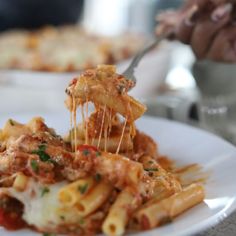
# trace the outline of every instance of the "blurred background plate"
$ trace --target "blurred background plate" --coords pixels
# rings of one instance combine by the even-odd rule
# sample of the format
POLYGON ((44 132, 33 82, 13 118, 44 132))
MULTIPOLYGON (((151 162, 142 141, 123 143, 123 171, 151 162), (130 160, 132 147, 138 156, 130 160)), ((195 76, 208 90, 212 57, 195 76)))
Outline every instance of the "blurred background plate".
MULTIPOLYGON (((1 112, 5 113, 14 110, 15 112, 19 112, 28 110, 37 112, 39 110, 44 111, 64 109, 65 89, 72 79, 80 74, 80 72, 65 73, 47 72, 28 71, 20 70, 0 70, 0 92, 4 99, 0 101, 1 112)), ((149 53, 141 62, 136 71, 138 82, 136 87, 132 90, 131 94, 139 98, 144 99, 156 94, 160 85, 163 81, 168 71, 170 57, 173 46, 171 43, 164 43, 155 50, 149 53)), ((130 62, 130 60, 126 60, 116 65, 118 72, 121 73, 126 69, 130 62)))

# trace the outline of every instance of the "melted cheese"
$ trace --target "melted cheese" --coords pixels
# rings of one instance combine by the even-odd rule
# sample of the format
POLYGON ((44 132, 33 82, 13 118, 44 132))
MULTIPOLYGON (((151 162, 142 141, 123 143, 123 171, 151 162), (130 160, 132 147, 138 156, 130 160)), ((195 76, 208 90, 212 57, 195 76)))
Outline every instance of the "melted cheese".
POLYGON ((62 187, 68 184, 65 182, 58 183, 51 185, 43 185, 36 181, 32 179, 28 182, 27 189, 23 192, 19 192, 13 188, 1 188, 0 192, 4 193, 19 200, 24 206, 24 212, 22 217, 29 225, 34 226, 38 229, 44 231, 50 230, 55 232, 58 226, 63 225, 79 224, 81 218, 78 214, 75 208, 68 208, 63 205, 58 199, 58 193, 62 187), (46 187, 49 191, 44 192, 46 187))
POLYGON ((120 147, 124 136, 125 126, 126 128, 127 119, 125 119, 124 125, 122 131, 119 143, 117 148, 116 153, 117 155, 119 153, 120 147))

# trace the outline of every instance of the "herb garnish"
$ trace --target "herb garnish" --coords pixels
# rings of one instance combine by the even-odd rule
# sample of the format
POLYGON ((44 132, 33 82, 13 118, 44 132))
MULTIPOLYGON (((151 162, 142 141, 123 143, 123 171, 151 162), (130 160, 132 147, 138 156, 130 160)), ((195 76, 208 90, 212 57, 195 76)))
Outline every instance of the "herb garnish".
POLYGON ((101 152, 97 151, 96 154, 97 157, 101 155, 101 152))
POLYGON ((88 187, 88 184, 87 183, 83 185, 79 185, 78 188, 79 192, 82 194, 84 194, 86 191, 88 187))
POLYGON ((90 151, 88 149, 84 149, 83 151, 83 155, 88 156, 86 155, 90 154, 90 151))
POLYGON ((55 161, 51 159, 51 157, 45 152, 46 148, 46 145, 42 144, 43 145, 39 145, 38 150, 34 150, 33 149, 32 154, 34 154, 38 155, 41 161, 46 162, 50 162, 55 163, 55 161))
POLYGON ((11 119, 9 119, 9 123, 13 126, 15 125, 14 121, 11 119))
POLYGON ((47 187, 43 187, 41 194, 41 198, 42 197, 46 194, 50 192, 50 189, 47 187))
POLYGON ((61 215, 60 218, 61 220, 65 220, 65 216, 61 215))
POLYGON ((98 172, 94 177, 97 182, 99 182, 101 179, 102 177, 98 172))
POLYGON ((80 218, 79 223, 80 225, 84 224, 84 219, 82 218, 80 218))
POLYGON ((33 161, 32 159, 30 163, 32 170, 36 173, 37 173, 39 169, 37 161, 33 159, 33 161))
POLYGON ((158 168, 146 168, 143 170, 148 171, 158 171, 158 168))

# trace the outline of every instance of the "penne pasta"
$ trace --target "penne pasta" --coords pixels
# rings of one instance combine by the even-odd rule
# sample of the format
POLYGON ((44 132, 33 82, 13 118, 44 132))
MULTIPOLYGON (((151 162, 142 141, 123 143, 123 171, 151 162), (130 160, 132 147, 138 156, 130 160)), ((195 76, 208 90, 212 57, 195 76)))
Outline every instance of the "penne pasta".
POLYGON ((127 187, 117 196, 117 198, 114 203, 111 207, 107 216, 102 226, 102 230, 106 235, 111 236, 119 236, 124 234, 126 226, 128 222, 129 218, 134 210, 138 207, 137 200, 137 195, 134 194, 131 189, 127 187))
POLYGON ((103 176, 107 176, 109 180, 110 179, 117 179, 119 184, 124 185, 133 185, 133 186, 137 185, 142 176, 143 172, 143 168, 142 164, 131 160, 121 155, 102 152, 100 156, 97 158, 96 162, 96 172, 100 173, 103 176))
POLYGON ((11 137, 12 138, 16 138, 23 134, 30 133, 31 133, 30 129, 25 125, 19 123, 11 119, 9 119, 5 124, 1 132, 1 140, 6 140, 11 137))
MULTIPOLYGON (((98 144, 99 143, 99 147, 101 150, 105 150, 105 146, 106 146, 106 150, 113 153, 116 152, 117 148, 119 144, 120 138, 120 136, 110 136, 108 140, 104 139, 106 138, 101 138, 100 140, 100 144, 98 141, 99 141, 99 140, 95 138, 93 143, 96 147, 98 144)), ((127 151, 132 150, 133 146, 133 143, 130 134, 126 133, 125 133, 122 140, 120 147, 120 152, 124 152, 127 151)))
POLYGON ((156 160, 154 160, 151 156, 147 155, 143 155, 140 159, 140 162, 142 162, 144 169, 145 170, 146 170, 153 179, 153 180, 155 183, 154 191, 154 195, 156 196, 164 191, 165 192, 169 192, 169 194, 172 194, 181 191, 182 188, 180 184, 176 178, 170 173, 169 173, 158 164, 156 160))
POLYGON ((13 184, 13 188, 18 191, 24 191, 26 188, 28 181, 28 177, 26 176, 22 173, 18 173, 16 176, 16 177, 13 184))
MULTIPOLYGON (((120 141, 120 135, 115 135, 111 136, 110 134, 109 139, 102 137, 101 137, 99 141, 99 138, 92 138, 92 140, 91 141, 94 146, 98 146, 99 143, 99 148, 104 151, 106 146, 106 151, 114 153, 116 151, 120 141)), ((131 137, 130 133, 124 133, 124 134, 120 147, 120 152, 125 152, 133 149, 133 141, 131 137)), ((77 130, 77 145, 81 145, 85 143, 85 139, 84 128, 82 131, 80 127, 82 126, 81 124, 77 126, 79 127, 77 130)), ((70 141, 70 137, 69 134, 66 138, 66 140, 70 141)), ((74 140, 72 139, 71 143, 74 148, 74 140)))
POLYGON ((164 190, 159 193, 160 194, 155 195, 149 200, 139 208, 139 210, 143 209, 151 205, 159 202, 164 199, 169 197, 174 194, 172 191, 166 190, 164 190))
MULTIPOLYGON (((98 90, 96 90, 96 86, 93 87, 95 88, 90 91, 89 100, 87 101, 91 101, 100 104, 104 106, 105 105, 111 109, 122 115, 127 117, 128 121, 131 122, 139 118, 146 111, 146 107, 140 103, 138 101, 127 95, 125 99, 118 97, 112 97, 109 95, 103 94, 105 93, 98 90), (130 105, 130 110, 127 115, 127 110, 124 106, 125 103, 130 105)), ((84 92, 86 87, 85 86, 87 85, 83 84, 79 84, 79 86, 75 94, 76 97, 81 99, 84 103, 86 98, 87 93, 84 92)))
POLYGON ((93 186, 95 181, 94 181, 92 177, 88 177, 90 178, 80 179, 72 183, 67 185, 60 190, 58 194, 58 198, 61 203, 68 207, 72 207, 73 206, 80 200, 82 196, 90 190, 93 186))
MULTIPOLYGON (((73 84, 67 88, 67 93, 77 99, 79 103, 84 103, 90 101, 101 106, 105 106, 109 108, 127 118, 128 122, 133 122, 138 118, 143 115, 146 110, 146 106, 136 100, 132 97, 127 94, 127 90, 129 86, 130 81, 126 80, 124 77, 122 82, 121 77, 115 73, 115 66, 112 70, 109 66, 105 65, 98 67, 94 70, 89 71, 89 73, 82 74, 79 78, 77 78, 76 84, 73 84), (120 81, 121 83, 117 83, 120 81)), ((69 109, 71 106, 71 102, 70 97, 67 101, 69 109)))
POLYGON ((138 222, 142 229, 148 229, 153 228, 166 222, 171 220, 178 215, 182 213, 188 209, 194 206, 203 201, 204 197, 204 190, 202 186, 196 184, 192 184, 186 188, 182 191, 175 194, 163 200, 156 203, 149 205, 145 208, 143 208, 136 213, 135 218, 138 222))
POLYGON ((102 204, 106 201, 110 194, 112 190, 112 187, 108 184, 102 181, 96 185, 82 198, 73 206, 76 207, 78 214, 82 216, 86 216, 93 212, 97 209, 102 206, 102 204))

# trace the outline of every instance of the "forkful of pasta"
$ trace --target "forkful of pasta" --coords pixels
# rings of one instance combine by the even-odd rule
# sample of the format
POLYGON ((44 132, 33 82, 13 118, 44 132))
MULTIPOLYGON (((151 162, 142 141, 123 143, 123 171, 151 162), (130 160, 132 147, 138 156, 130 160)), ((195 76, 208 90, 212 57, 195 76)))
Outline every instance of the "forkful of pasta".
POLYGON ((115 151, 117 153, 121 150, 132 148, 132 139, 135 135, 136 130, 134 126, 134 121, 143 115, 146 110, 146 106, 136 100, 132 97, 128 95, 128 91, 136 84, 132 81, 127 79, 122 75, 116 74, 116 70, 115 66, 107 65, 101 65, 94 69, 88 70, 78 77, 74 79, 66 89, 66 93, 69 95, 66 102, 67 106, 71 112, 74 125, 77 128, 73 130, 74 141, 74 145, 83 143, 97 146, 104 150, 115 151), (77 107, 80 107, 82 112, 82 124, 76 126, 76 113, 77 107), (88 116, 88 104, 90 101, 94 106, 94 112, 88 116), (121 122, 121 118, 123 119, 123 123, 121 122))
POLYGON ((127 118, 128 121, 131 122, 142 116, 142 114, 146 111, 146 107, 142 104, 127 94, 128 91, 135 86, 135 82, 126 78, 122 75, 116 74, 116 67, 112 65, 98 65, 96 69, 90 70, 85 71, 79 78, 74 79, 66 90, 66 94, 70 95, 69 100, 67 100, 67 104, 70 110, 74 109, 73 108, 73 102, 76 102, 77 105, 82 105, 90 101, 97 105, 103 106, 116 112, 127 118), (72 101, 74 99, 77 101, 72 101))

